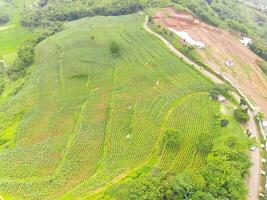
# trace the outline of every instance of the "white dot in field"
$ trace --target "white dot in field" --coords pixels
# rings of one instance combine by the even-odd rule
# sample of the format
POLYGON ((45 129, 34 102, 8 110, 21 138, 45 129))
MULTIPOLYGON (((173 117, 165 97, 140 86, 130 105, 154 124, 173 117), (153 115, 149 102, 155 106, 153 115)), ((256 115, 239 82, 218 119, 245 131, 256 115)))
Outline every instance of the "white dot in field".
POLYGON ((129 110, 132 109, 132 106, 129 106, 128 108, 129 110))
POLYGON ((130 139, 130 135, 128 134, 126 137, 126 139, 130 139))
POLYGON ((156 85, 159 85, 160 83, 159 79, 156 83, 156 85))

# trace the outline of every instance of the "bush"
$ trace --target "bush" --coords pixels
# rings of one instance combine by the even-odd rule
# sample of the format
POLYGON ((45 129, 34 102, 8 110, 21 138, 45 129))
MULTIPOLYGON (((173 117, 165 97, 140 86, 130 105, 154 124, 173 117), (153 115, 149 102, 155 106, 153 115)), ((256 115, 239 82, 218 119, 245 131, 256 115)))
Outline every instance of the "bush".
MULTIPOLYGON (((249 44, 250 51, 251 49, 253 52, 264 60, 267 61, 267 47, 262 44, 262 43, 255 41, 251 44, 249 44)), ((265 72, 265 66, 263 66, 264 70, 265 72)))
POLYGON ((39 31, 33 38, 26 41, 21 45, 17 53, 17 57, 7 72, 11 80, 16 80, 25 76, 26 74, 26 68, 33 64, 34 60, 34 47, 40 42, 59 31, 62 30, 62 26, 58 26, 54 25, 56 26, 52 28, 39 30, 39 31))
POLYGON ((1 78, 0 81, 0 96, 3 92, 5 87, 5 84, 3 80, 1 78))
POLYGON ((212 135, 209 133, 204 133, 200 135, 197 141, 196 147, 197 147, 198 152, 202 153, 203 154, 208 154, 212 148, 213 146, 213 135, 212 135))
POLYGON ((2 25, 8 23, 10 20, 9 16, 6 14, 0 14, 0 25, 2 25))
POLYGON ((240 23, 236 21, 232 20, 227 22, 229 23, 228 24, 229 28, 230 28, 234 30, 242 33, 247 35, 248 33, 249 32, 247 27, 240 23))
POLYGON ((230 96, 229 91, 231 90, 230 86, 229 86, 225 84, 216 84, 212 89, 210 92, 210 97, 215 100, 217 99, 219 95, 223 95, 225 97, 230 98, 230 96))
POLYGON ((180 144, 181 140, 179 133, 175 130, 167 130, 165 133, 164 137, 163 141, 164 139, 164 144, 168 147, 172 149, 175 149, 180 144))
POLYGON ((227 119, 223 119, 222 121, 221 119, 220 125, 221 123, 221 127, 228 127, 226 126, 230 123, 229 122, 227 119))
POLYGON ((112 42, 110 45, 110 50, 113 56, 118 56, 120 52, 120 50, 118 44, 116 42, 112 42))
POLYGON ((239 109, 235 109, 234 112, 234 116, 238 121, 243 123, 247 122, 250 118, 246 109, 238 108, 239 109))
POLYGON ((264 73, 267 75, 267 63, 265 62, 261 62, 259 65, 259 66, 263 72, 264 73))

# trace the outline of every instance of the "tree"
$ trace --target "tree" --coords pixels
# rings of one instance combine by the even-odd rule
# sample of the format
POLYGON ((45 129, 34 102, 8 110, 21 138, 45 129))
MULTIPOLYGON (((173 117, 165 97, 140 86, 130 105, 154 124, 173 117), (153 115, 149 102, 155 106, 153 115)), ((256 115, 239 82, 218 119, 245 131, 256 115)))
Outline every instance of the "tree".
POLYGON ((113 56, 118 56, 120 51, 118 44, 114 42, 111 42, 110 46, 110 50, 113 56))
POLYGON ((206 183, 202 175, 201 174, 189 171, 185 171, 174 178, 171 182, 169 187, 169 191, 173 191, 172 192, 175 197, 174 199, 179 199, 190 200, 194 194, 195 193, 203 190, 206 183))
POLYGON ((163 141, 164 139, 164 144, 169 148, 173 149, 177 147, 179 144, 181 140, 180 134, 175 130, 167 130, 165 133, 164 137, 163 141))
POLYGON ((137 180, 132 181, 128 187, 127 186, 128 190, 126 191, 125 191, 121 198, 121 199, 126 200, 162 200, 164 196, 164 189, 162 184, 159 178, 153 177, 144 177, 137 180))
POLYGON ((210 94, 210 96, 213 100, 217 100, 217 99, 220 94, 221 93, 217 90, 216 89, 212 89, 210 92, 209 96, 210 94))
POLYGON ((0 14, 0 25, 2 25, 8 23, 10 20, 9 16, 6 14, 0 14))
POLYGON ((209 153, 213 146, 213 136, 209 133, 202 133, 198 138, 196 146, 197 150, 201 153, 205 154, 209 153))
POLYGON ((223 119, 222 121, 221 119, 220 125, 221 123, 221 127, 227 127, 228 123, 229 125, 229 120, 225 119, 223 119))
POLYGON ((239 108, 234 110, 234 116, 239 122, 246 123, 250 118, 248 113, 246 109, 243 109, 239 107, 239 108))
POLYGON ((247 102, 245 98, 243 97, 241 97, 240 102, 240 106, 246 106, 247 104, 247 102))
POLYGON ((260 112, 258 113, 257 114, 257 118, 261 121, 265 120, 264 119, 264 113, 260 112))

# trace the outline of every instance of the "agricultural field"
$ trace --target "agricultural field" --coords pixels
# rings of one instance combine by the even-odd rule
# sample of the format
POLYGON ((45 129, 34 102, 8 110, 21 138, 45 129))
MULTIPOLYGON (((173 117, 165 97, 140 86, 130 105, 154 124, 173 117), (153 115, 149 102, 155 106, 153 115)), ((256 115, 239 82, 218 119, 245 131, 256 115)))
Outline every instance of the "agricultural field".
MULTIPOLYGON (((2 142, 0 157, 0 193, 6 199, 36 199, 45 200, 60 199, 64 200, 77 199, 89 199, 100 197, 112 184, 117 185, 121 179, 125 178, 144 167, 156 168, 166 173, 181 173, 186 170, 192 170, 206 166, 208 154, 198 151, 197 144, 201 135, 209 135, 211 140, 223 133, 231 134, 243 138, 243 132, 239 124, 235 134, 230 131, 231 126, 223 130, 219 124, 220 116, 220 104, 209 97, 209 92, 213 86, 212 82, 173 55, 158 39, 146 32, 143 28, 144 16, 137 14, 115 17, 100 17, 87 18, 65 24, 66 29, 40 43, 35 50, 35 62, 30 68, 31 75, 13 91, 9 101, 0 100, 0 133, 2 142), (166 141, 165 135, 170 130, 178 133, 180 143, 175 148, 171 148, 166 141), (110 47, 113 43, 119 48, 119 52, 111 53, 110 47)), ((237 123, 231 118, 230 124, 237 123)))

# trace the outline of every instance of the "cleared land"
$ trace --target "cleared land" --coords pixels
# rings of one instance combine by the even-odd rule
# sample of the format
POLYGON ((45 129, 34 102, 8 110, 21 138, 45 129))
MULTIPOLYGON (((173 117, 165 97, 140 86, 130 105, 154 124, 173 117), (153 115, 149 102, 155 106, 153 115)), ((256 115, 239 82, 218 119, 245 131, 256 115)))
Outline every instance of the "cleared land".
POLYGON ((250 51, 247 47, 243 46, 240 42, 241 37, 238 35, 206 24, 200 21, 200 20, 185 12, 177 12, 171 8, 167 8, 155 13, 154 18, 155 22, 168 28, 172 28, 178 31, 185 31, 196 40, 201 41, 208 46, 203 49, 199 49, 198 52, 204 63, 206 63, 221 72, 234 81, 235 84, 239 85, 242 90, 254 100, 257 105, 261 107, 262 111, 267 114, 267 102, 266 98, 267 94, 267 83, 263 74, 258 65, 261 59, 250 51), (232 60, 234 63, 234 67, 230 68, 225 65, 227 60, 232 60))
MULTIPOLYGON (((1 103, 0 112, 1 118, 1 133, 8 138, 13 135, 17 135, 13 143, 5 148, 0 154, 0 190, 2 194, 15 199, 78 199, 84 197, 91 199, 90 195, 98 193, 110 183, 128 175, 133 170, 148 163, 152 164, 167 172, 181 172, 187 169, 199 168, 205 164, 206 158, 203 154, 198 153, 196 149, 197 138, 203 133, 222 133, 215 116, 220 113, 220 107, 218 103, 210 100, 208 93, 213 84, 188 65, 184 63, 169 51, 160 40, 147 33, 142 26, 144 18, 138 15, 116 17, 98 17, 76 21, 66 25, 66 30, 44 41, 37 47, 35 61, 30 78, 18 93, 16 93, 8 103, 1 103), (163 139, 164 133, 169 129, 176 129, 183 140, 182 146, 174 150, 170 150, 164 146, 163 139), (120 56, 114 57, 110 51, 110 42, 116 42, 120 49, 120 56)), ((226 131, 230 131, 233 125, 240 127, 234 120, 226 131)), ((242 130, 235 129, 235 133, 242 135, 242 130)))

